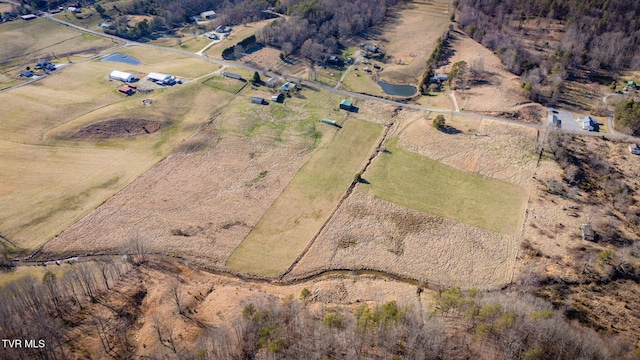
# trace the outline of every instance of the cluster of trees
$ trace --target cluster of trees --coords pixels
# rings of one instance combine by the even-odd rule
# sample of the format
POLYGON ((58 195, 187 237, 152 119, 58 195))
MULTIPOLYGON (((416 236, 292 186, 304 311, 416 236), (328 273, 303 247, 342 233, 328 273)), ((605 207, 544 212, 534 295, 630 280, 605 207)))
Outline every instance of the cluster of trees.
POLYGON ((224 59, 236 59, 242 56, 246 50, 250 49, 256 45, 256 35, 252 35, 240 41, 240 42, 235 45, 224 49, 221 55, 224 59))
POLYGON ((530 93, 532 100, 556 102, 562 89, 563 80, 573 75, 579 69, 613 71, 640 68, 640 20, 640 3, 623 0, 594 1, 586 2, 578 0, 534 0, 523 3, 517 0, 457 0, 457 7, 459 11, 457 20, 463 30, 473 38, 495 52, 501 59, 509 71, 524 77, 523 87, 530 93), (536 36, 542 39, 549 30, 540 25, 528 31, 523 26, 525 22, 543 18, 563 21, 566 24, 558 46, 549 53, 529 52, 523 41, 526 31, 537 32, 536 36))
POLYGON ((280 0, 278 4, 277 11, 288 14, 290 18, 277 20, 257 33, 258 41, 281 49, 285 57, 299 50, 302 56, 313 61, 325 60, 326 54, 334 52, 339 48, 341 39, 364 31, 386 19, 388 7, 395 5, 403 0, 357 0, 349 2, 337 0, 280 0))
POLYGON ((425 70, 421 76, 418 82, 417 86, 420 90, 422 94, 426 94, 428 90, 427 86, 434 75, 434 69, 440 66, 440 62, 446 57, 449 33, 447 30, 443 37, 438 38, 436 46, 430 57, 427 61, 425 70))
MULTIPOLYGON (((36 348, 26 349, 24 342, 21 348, 3 348, 4 358, 19 359, 49 359, 68 358, 69 348, 67 342, 71 340, 68 331, 82 321, 80 314, 85 312, 94 304, 101 304, 103 301, 102 292, 115 288, 117 282, 128 274, 133 268, 132 263, 120 259, 115 261, 109 260, 102 260, 92 264, 84 263, 77 264, 62 276, 58 278, 54 272, 47 271, 41 279, 26 277, 11 283, 0 289, 0 333, 4 339, 35 340, 36 348)), ((101 318, 95 317, 96 326, 106 326, 101 318)), ((125 354, 119 347, 116 352, 115 345, 110 347, 114 354, 125 354)), ((113 339, 115 334, 102 334, 106 338, 113 339)))
POLYGON ((615 116, 617 127, 630 133, 636 136, 640 136, 640 103, 631 99, 629 100, 624 100, 619 103, 616 108, 616 112, 615 116))
POLYGON ((482 295, 475 291, 465 291, 455 288, 440 292, 435 296, 436 312, 425 314, 415 307, 401 306, 394 301, 377 305, 363 304, 353 310, 345 306, 314 308, 307 306, 306 302, 312 296, 308 290, 303 290, 300 301, 289 298, 279 301, 274 298, 257 298, 244 306, 243 313, 233 323, 204 334, 199 341, 198 354, 208 359, 261 359, 284 358, 327 359, 470 359, 629 359, 634 358, 632 347, 616 339, 603 340, 594 331, 571 326, 543 300, 522 294, 509 296, 488 294, 482 295))

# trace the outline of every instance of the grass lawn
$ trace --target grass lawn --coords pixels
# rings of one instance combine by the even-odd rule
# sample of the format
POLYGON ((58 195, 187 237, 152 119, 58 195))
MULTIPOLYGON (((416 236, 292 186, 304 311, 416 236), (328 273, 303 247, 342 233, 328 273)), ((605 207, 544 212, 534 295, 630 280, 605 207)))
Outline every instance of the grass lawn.
POLYGON ((214 75, 202 83, 213 88, 225 91, 236 94, 244 88, 248 83, 247 81, 226 78, 221 75, 214 75))
POLYGON ((327 147, 319 149, 292 180, 285 190, 231 256, 227 262, 227 266, 236 271, 267 276, 274 276, 284 273, 319 229, 337 204, 339 200, 353 180, 354 174, 360 170, 378 140, 383 128, 379 125, 359 120, 348 119, 327 147))
POLYGON ((371 184, 361 186, 364 191, 390 202, 463 223, 505 234, 514 234, 519 230, 526 206, 527 196, 525 189, 515 185, 453 168, 431 159, 402 149, 397 146, 397 139, 392 139, 387 145, 391 153, 381 155, 363 177, 371 184))
POLYGON ((119 63, 108 63, 115 69, 130 72, 151 72, 153 71, 173 75, 179 77, 191 79, 206 75, 219 69, 220 65, 207 62, 200 58, 190 55, 167 50, 134 46, 130 46, 118 51, 120 53, 126 54, 135 58, 143 63, 140 65, 131 65, 119 63))

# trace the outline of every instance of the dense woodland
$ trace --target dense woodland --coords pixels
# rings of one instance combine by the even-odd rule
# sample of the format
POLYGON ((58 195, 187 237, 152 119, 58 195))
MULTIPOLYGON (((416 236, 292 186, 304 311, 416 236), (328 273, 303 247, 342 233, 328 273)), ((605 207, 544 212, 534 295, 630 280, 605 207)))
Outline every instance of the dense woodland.
POLYGON ((640 2, 624 0, 533 0, 524 2, 517 0, 457 0, 457 22, 466 33, 496 53, 511 72, 523 76, 523 84, 533 100, 553 103, 558 101, 565 79, 575 77, 581 71, 603 72, 615 77, 619 71, 640 68, 640 2), (541 24, 541 19, 562 21, 561 38, 557 46, 550 48, 548 43, 541 45, 539 49, 527 45, 525 39, 529 36, 544 38, 550 30, 541 24))
POLYGON ((364 31, 375 25, 379 24, 386 19, 388 8, 403 1, 401 0, 357 0, 348 2, 337 0, 280 0, 277 11, 290 15, 288 19, 280 19, 256 34, 259 42, 280 48, 286 57, 299 49, 302 56, 311 60, 321 60, 329 53, 335 52, 341 46, 340 42, 347 37, 364 31))

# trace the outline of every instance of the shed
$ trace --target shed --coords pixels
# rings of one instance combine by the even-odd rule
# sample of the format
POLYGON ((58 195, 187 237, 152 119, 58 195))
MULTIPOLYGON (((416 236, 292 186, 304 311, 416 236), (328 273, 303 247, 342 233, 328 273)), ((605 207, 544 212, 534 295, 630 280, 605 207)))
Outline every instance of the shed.
POLYGON ((266 79, 265 85, 268 87, 275 87, 277 83, 277 79, 272 77, 267 80, 266 79))
POLYGON ((238 74, 229 72, 222 72, 222 75, 225 77, 231 78, 239 80, 243 79, 242 78, 242 76, 238 74))
POLYGON ((627 86, 635 89, 637 86, 636 82, 634 81, 628 81, 627 86))
POLYGON ((640 155, 640 146, 637 144, 630 144, 629 146, 629 150, 631 154, 638 155, 640 155))
POLYGON ((260 97, 255 96, 251 98, 251 102, 255 104, 266 104, 266 100, 260 97))
POLYGON ((280 93, 275 93, 277 94, 272 95, 271 99, 273 102, 277 102, 282 103, 284 100, 284 94, 280 93))
POLYGON ((548 117, 548 125, 559 127, 561 127, 561 120, 557 118, 557 116, 553 114, 549 114, 548 117))
POLYGON ((335 120, 327 119, 328 118, 325 118, 321 119, 321 122, 325 123, 330 125, 337 126, 337 122, 335 120))
POLYGON ((135 88, 133 88, 127 85, 121 87, 117 90, 120 92, 127 95, 131 95, 135 93, 135 88))
POLYGON ((164 74, 160 73, 153 72, 148 74, 148 79, 159 84, 164 85, 171 85, 175 84, 176 81, 174 76, 164 74))
POLYGON ((595 241, 595 233, 589 223, 585 223, 581 225, 582 235, 583 240, 591 241, 595 241))
POLYGON ((28 21, 33 20, 37 18, 35 15, 31 14, 26 14, 28 15, 22 15, 21 17, 23 20, 28 21))
POLYGON ((292 90, 296 86, 295 84, 290 82, 287 82, 281 86, 281 88, 283 91, 287 91, 292 90))
POLYGON ((22 77, 32 77, 34 75, 31 71, 27 70, 21 70, 18 75, 22 77))
POLYGON ((351 111, 353 106, 352 101, 345 99, 343 99, 340 103, 339 107, 344 110, 351 111))
POLYGON ((202 19, 206 20, 210 20, 215 18, 216 16, 216 12, 212 10, 208 11, 206 11, 201 13, 200 15, 202 19))
POLYGON ((132 74, 123 72, 117 70, 113 70, 109 75, 110 79, 126 82, 132 82, 137 80, 136 76, 132 74))

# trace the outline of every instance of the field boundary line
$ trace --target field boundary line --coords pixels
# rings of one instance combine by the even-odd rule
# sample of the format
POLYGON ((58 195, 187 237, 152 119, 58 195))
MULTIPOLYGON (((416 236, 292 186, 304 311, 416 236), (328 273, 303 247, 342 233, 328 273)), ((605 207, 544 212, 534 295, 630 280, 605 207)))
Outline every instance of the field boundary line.
MULTIPOLYGON (((316 233, 307 244, 303 250, 285 272, 277 278, 282 281, 285 276, 288 275, 299 262, 307 253, 320 235, 334 217, 336 213, 341 207, 344 202, 352 193, 355 187, 358 183, 358 181, 354 179, 332 211, 316 233)), ((378 153, 382 145, 386 139, 391 128, 395 123, 386 124, 384 131, 364 166, 360 172, 360 174, 364 173, 378 153)))

